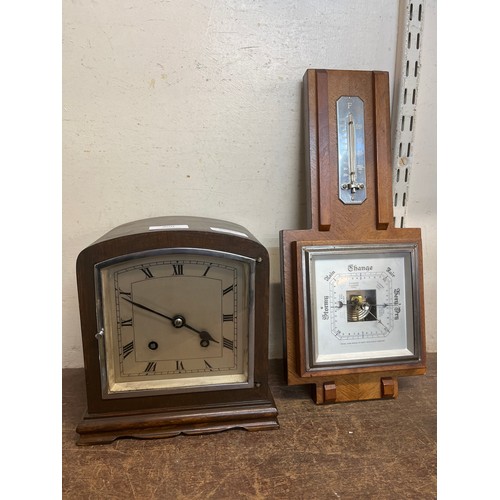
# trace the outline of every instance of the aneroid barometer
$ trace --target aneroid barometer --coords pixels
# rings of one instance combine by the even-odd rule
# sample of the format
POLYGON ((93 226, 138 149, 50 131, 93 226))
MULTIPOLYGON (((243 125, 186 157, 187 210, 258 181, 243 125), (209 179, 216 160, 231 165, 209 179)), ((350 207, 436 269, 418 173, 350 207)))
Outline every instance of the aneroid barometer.
POLYGON ((393 224, 388 75, 383 72, 325 70, 307 70, 304 79, 306 150, 306 165, 308 173, 308 230, 283 230, 280 235, 287 384, 314 384, 314 398, 318 404, 324 403, 397 397, 397 376, 425 374, 425 348, 421 238, 420 229, 396 229, 393 224))
POLYGON ((132 222, 116 228, 80 253, 77 263, 77 273, 85 367, 88 410, 77 429, 81 444, 110 442, 119 437, 151 438, 225 430, 237 427, 252 430, 277 428, 277 411, 267 383, 269 260, 267 250, 242 226, 218 220, 190 217, 163 217, 132 222))

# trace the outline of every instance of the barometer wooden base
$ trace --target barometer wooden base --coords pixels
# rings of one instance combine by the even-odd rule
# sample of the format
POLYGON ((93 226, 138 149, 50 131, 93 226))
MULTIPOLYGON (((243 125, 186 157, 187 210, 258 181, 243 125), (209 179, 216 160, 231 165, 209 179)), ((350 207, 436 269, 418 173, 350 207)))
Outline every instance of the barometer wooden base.
POLYGON ((76 429, 80 436, 77 445, 108 444, 119 438, 153 439, 173 437, 181 434, 190 435, 221 432, 232 429, 243 429, 248 431, 271 430, 278 429, 277 412, 276 408, 270 404, 262 403, 249 406, 233 406, 222 409, 218 408, 212 409, 208 408, 182 411, 123 415, 93 416, 87 413, 76 429))
POLYGON ((317 404, 337 403, 359 401, 383 399, 395 399, 398 395, 398 381, 397 377, 375 375, 371 374, 354 374, 340 377, 336 377, 334 381, 321 383, 317 383, 314 387, 313 398, 317 404))

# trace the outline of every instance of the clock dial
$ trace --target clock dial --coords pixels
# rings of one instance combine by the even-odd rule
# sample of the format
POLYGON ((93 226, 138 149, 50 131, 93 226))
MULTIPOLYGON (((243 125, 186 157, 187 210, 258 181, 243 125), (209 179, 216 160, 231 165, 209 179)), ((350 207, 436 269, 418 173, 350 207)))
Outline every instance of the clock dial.
POLYGON ((322 368, 326 365, 340 365, 353 362, 378 361, 411 358, 415 357, 413 294, 411 275, 412 259, 412 250, 399 247, 368 247, 317 246, 304 248, 304 263, 309 277, 305 280, 306 294, 311 299, 306 305, 309 323, 308 348, 309 369, 322 368))
POLYGON ((130 256, 113 263, 103 263, 99 269, 103 310, 107 312, 102 319, 107 396, 146 390, 155 391, 167 391, 233 388, 239 384, 248 385, 251 380, 249 361, 250 337, 250 300, 249 289, 251 269, 251 261, 214 251, 187 250, 181 252, 157 253, 140 257, 130 256))

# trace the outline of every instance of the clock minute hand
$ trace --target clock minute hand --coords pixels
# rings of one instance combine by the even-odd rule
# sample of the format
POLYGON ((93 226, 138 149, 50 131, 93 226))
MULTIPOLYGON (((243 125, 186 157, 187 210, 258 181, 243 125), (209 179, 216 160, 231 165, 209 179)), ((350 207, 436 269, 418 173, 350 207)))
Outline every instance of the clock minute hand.
POLYGON ((140 303, 133 301, 126 297, 121 297, 125 300, 131 304, 137 307, 162 317, 171 321, 174 327, 179 328, 184 327, 198 334, 201 340, 200 344, 204 347, 208 346, 210 341, 217 343, 220 343, 210 335, 209 332, 199 330, 193 327, 186 323, 184 318, 180 314, 172 317, 162 313, 140 303))
POLYGON ((171 317, 150 308, 142 304, 136 302, 126 297, 121 297, 125 300, 135 306, 142 309, 162 317, 171 321, 175 320, 171 317))

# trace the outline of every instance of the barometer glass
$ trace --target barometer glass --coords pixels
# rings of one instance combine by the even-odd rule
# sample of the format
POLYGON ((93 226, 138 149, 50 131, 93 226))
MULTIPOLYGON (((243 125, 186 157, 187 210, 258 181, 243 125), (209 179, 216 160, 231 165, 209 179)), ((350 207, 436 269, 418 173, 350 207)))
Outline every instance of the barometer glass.
POLYGON ((418 291, 416 287, 416 249, 414 245, 397 244, 386 245, 304 246, 302 253, 305 274, 304 287, 306 322, 306 361, 308 370, 322 370, 328 367, 348 366, 354 364, 379 364, 418 359, 419 347, 416 337, 418 330, 418 291))

